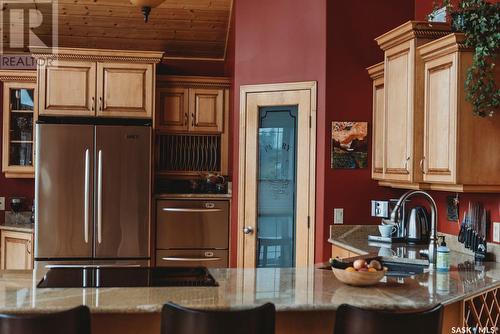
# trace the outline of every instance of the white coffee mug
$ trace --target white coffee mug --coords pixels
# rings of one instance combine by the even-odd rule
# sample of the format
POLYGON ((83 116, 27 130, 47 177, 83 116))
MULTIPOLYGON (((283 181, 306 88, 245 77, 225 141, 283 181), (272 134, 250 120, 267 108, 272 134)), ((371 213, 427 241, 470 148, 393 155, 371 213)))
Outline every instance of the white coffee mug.
POLYGON ((397 230, 396 226, 390 225, 379 225, 378 228, 381 236, 384 237, 389 237, 397 230))

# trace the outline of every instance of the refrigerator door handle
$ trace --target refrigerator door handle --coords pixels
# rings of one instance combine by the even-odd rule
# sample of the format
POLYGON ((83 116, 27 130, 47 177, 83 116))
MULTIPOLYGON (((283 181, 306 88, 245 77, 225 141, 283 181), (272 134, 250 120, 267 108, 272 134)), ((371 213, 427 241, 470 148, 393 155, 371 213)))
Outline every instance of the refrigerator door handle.
POLYGON ((98 181, 97 202, 97 239, 99 244, 101 244, 102 240, 102 150, 98 150, 98 181))
POLYGON ((85 151, 85 179, 84 210, 85 210, 84 215, 84 237, 85 243, 88 243, 89 235, 89 208, 90 202, 89 204, 90 188, 90 150, 87 148, 85 151))

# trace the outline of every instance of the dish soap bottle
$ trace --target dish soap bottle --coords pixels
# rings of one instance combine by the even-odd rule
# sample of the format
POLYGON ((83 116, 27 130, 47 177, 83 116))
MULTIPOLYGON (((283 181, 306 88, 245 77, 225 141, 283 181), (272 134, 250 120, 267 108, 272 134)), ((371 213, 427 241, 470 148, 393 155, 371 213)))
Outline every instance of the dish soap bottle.
POLYGON ((450 251, 446 244, 444 236, 440 236, 437 238, 441 238, 441 244, 440 242, 438 249, 437 247, 437 252, 436 269, 439 271, 448 271, 449 269, 449 255, 450 251))

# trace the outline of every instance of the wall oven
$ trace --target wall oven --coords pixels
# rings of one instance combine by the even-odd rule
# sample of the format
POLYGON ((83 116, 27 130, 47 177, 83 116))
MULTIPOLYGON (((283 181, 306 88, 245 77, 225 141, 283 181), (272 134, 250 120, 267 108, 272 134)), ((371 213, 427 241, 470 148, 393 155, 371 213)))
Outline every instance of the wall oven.
POLYGON ((157 200, 156 266, 183 266, 228 267, 229 231, 229 200, 190 200, 157 200))

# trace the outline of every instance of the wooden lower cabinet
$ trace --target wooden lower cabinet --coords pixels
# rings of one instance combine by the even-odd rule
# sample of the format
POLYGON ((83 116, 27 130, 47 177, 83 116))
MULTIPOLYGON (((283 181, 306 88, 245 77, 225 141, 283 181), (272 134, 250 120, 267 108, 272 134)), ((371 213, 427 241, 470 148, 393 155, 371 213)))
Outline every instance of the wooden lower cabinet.
POLYGON ((2 230, 0 233, 1 244, 0 255, 1 253, 0 269, 4 270, 15 269, 33 269, 33 233, 20 232, 16 231, 2 230))
MULTIPOLYGON (((157 313, 118 314, 98 313, 93 313, 91 322, 93 334, 106 334, 110 333, 131 334, 139 333, 146 334, 160 333, 160 329, 161 317, 159 312, 157 313)), ((332 334, 334 330, 336 311, 281 311, 276 313, 276 333, 279 334, 332 334)), ((462 322, 460 308, 463 303, 462 301, 447 305, 444 307, 442 334, 459 333, 456 327, 462 327, 462 322)), ((421 333, 426 333, 424 328, 421 333)))

